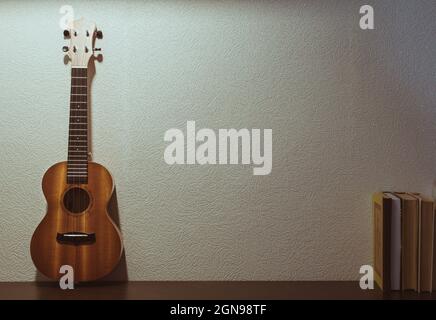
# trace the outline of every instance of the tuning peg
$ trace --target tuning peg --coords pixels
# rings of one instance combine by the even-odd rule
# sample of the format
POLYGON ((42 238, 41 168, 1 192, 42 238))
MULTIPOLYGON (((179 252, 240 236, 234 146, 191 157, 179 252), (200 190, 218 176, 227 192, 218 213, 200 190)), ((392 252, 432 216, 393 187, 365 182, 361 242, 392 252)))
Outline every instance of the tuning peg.
POLYGON ((69 51, 69 47, 67 46, 63 46, 62 50, 64 51, 62 52, 68 52, 69 51))
POLYGON ((101 48, 95 48, 92 50, 97 51, 101 51, 101 48))
POLYGON ((101 30, 97 30, 99 31, 96 31, 96 36, 98 39, 102 39, 103 38, 103 34, 101 30))
POLYGON ((70 36, 70 31, 66 29, 63 31, 63 34, 65 38, 69 38, 70 36))

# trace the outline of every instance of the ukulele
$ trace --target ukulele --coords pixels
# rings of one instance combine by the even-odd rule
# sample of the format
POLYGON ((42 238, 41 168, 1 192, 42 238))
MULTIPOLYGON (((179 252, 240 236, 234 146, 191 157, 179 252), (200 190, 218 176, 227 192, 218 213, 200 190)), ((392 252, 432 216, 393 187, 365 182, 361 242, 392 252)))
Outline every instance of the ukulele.
POLYGON ((122 240, 120 231, 108 214, 107 207, 113 192, 114 186, 113 180, 108 170, 100 164, 91 161, 88 151, 89 138, 88 133, 88 64, 95 59, 94 52, 98 50, 94 46, 96 38, 101 39, 102 35, 101 31, 97 31, 95 24, 86 24, 84 19, 72 21, 69 25, 69 29, 64 30, 64 37, 70 41, 69 47, 62 48, 71 62, 71 84, 68 153, 67 161, 56 163, 47 170, 42 181, 42 189, 47 202, 47 213, 36 229, 31 240, 30 252, 33 262, 39 271, 46 276, 53 279, 59 279, 62 275, 60 269, 62 265, 69 265, 74 269, 74 282, 82 282, 95 280, 109 274, 117 265, 121 257, 123 250, 122 240))

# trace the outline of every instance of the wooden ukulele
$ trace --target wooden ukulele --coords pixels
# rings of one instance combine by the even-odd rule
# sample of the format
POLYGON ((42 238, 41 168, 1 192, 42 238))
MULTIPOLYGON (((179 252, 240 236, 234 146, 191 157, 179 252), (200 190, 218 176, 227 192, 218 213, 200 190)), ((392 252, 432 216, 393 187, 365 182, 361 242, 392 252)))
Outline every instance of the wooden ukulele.
POLYGON ((91 281, 102 277, 110 273, 118 263, 121 257, 123 249, 120 231, 108 215, 107 206, 113 192, 114 186, 112 177, 108 170, 101 165, 91 161, 88 151, 88 90, 89 86, 88 75, 88 65, 96 50, 94 46, 96 38, 102 39, 102 32, 96 30, 95 24, 85 24, 84 19, 74 21, 69 25, 70 29, 64 31, 65 38, 70 38, 70 47, 63 47, 71 62, 71 85, 68 154, 67 161, 56 163, 46 171, 42 181, 42 187, 47 203, 47 213, 33 234, 30 248, 32 260, 39 271, 46 276, 53 279, 58 279, 62 276, 59 272, 62 265, 70 265, 74 270, 74 282, 91 281))

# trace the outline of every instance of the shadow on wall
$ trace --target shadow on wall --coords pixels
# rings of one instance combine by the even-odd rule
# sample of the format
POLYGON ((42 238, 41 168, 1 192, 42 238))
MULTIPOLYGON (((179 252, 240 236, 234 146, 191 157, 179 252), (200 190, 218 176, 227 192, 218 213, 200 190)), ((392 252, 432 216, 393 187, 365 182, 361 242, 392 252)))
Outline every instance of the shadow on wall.
MULTIPOLYGON (((114 281, 121 282, 128 281, 128 275, 126 258, 125 253, 125 246, 120 260, 117 266, 112 273, 102 279, 101 281, 114 281)), ((122 235, 120 223, 118 205, 117 199, 116 188, 115 188, 112 196, 108 205, 109 215, 120 230, 122 235)))

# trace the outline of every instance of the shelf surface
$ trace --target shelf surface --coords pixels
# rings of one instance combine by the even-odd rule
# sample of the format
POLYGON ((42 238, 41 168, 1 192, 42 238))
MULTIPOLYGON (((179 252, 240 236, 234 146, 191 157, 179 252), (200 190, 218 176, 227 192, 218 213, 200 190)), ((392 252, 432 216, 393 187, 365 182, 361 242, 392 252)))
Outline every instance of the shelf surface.
POLYGON ((281 282, 223 281, 194 281, 178 282, 170 281, 136 282, 131 281, 127 282, 105 282, 76 285, 74 290, 61 290, 56 282, 0 282, 0 300, 30 299, 119 299, 140 300, 144 299, 183 300, 195 300, 212 299, 221 300, 246 299, 263 300, 276 299, 280 300, 297 299, 430 299, 436 299, 436 291, 432 294, 426 293, 418 294, 414 292, 399 292, 383 293, 379 289, 371 290, 361 290, 357 282, 317 282, 281 282))

